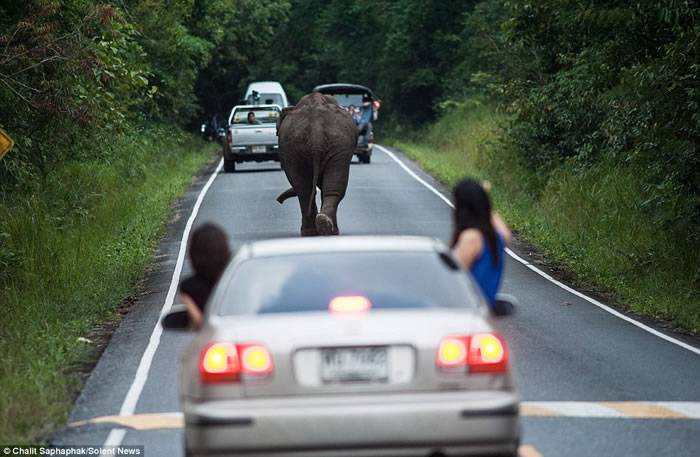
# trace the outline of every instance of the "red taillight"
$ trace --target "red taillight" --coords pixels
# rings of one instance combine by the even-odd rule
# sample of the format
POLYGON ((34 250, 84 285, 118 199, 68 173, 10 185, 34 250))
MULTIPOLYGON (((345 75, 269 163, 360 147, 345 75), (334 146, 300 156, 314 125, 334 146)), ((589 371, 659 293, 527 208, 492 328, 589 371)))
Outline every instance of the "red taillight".
POLYGON ((256 344, 252 344, 248 345, 239 345, 238 347, 243 373, 250 375, 263 375, 270 374, 273 369, 272 357, 268 350, 264 346, 256 344))
POLYGON ((227 130, 226 133, 226 142, 229 146, 230 145, 233 143, 232 134, 231 130, 227 130))
POLYGON ((232 343, 228 342, 216 342, 209 344, 204 350, 200 362, 200 373, 202 381, 207 382, 229 382, 238 380, 241 372, 240 363, 236 346, 232 343))
POLYGON ((442 369, 459 371, 469 369, 469 373, 504 373, 507 369, 507 348, 499 337, 490 333, 485 333, 468 336, 448 336, 441 341, 438 349, 437 360, 437 366, 442 369))
POLYGON ((239 382, 242 376, 259 376, 271 374, 273 368, 272 357, 270 353, 264 346, 257 344, 240 344, 236 345, 230 342, 217 342, 207 345, 202 353, 199 366, 200 370, 201 380, 206 383, 221 382, 239 382))
POLYGON ((465 367, 467 363, 469 341, 469 337, 463 336, 450 336, 442 340, 438 350, 437 363, 440 368, 452 368, 465 367))
POLYGON ((507 349, 502 339, 495 335, 490 333, 478 334, 471 336, 469 348, 468 363, 470 368, 470 372, 479 373, 498 373, 505 372, 507 368, 507 349))

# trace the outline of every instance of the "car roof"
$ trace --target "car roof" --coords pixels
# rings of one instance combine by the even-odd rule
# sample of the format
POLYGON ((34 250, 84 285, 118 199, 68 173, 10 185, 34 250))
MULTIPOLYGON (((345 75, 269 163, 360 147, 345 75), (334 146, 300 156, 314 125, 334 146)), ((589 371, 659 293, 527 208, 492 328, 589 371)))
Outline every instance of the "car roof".
POLYGON ((368 93, 370 97, 373 97, 373 93, 368 87, 356 84, 338 83, 328 84, 316 86, 313 90, 314 92, 329 93, 368 93))
POLYGON ((279 105, 275 104, 262 104, 260 105, 238 105, 234 106, 232 110, 251 110, 258 109, 275 108, 279 110, 283 109, 279 105))
POLYGON ((426 237, 408 236, 338 236, 334 237, 292 238, 268 240, 252 242, 244 247, 251 257, 260 257, 314 253, 387 251, 402 252, 441 252, 447 249, 443 243, 436 239, 426 237))
POLYGON ((246 92, 246 96, 250 94, 254 90, 260 92, 271 92, 276 93, 281 92, 283 93, 284 91, 280 83, 276 81, 257 81, 249 84, 246 92))

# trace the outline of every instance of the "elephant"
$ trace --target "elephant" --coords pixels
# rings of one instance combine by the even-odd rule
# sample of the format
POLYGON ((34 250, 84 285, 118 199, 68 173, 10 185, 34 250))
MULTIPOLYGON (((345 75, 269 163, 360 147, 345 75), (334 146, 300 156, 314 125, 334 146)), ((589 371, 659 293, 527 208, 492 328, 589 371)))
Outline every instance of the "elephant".
POLYGON ((301 236, 338 235, 337 211, 339 203, 345 195, 348 183, 350 164, 357 141, 357 128, 349 113, 339 106, 333 97, 314 92, 303 96, 297 104, 283 109, 277 122, 277 130, 280 162, 291 187, 279 195, 277 199, 281 204, 288 198, 298 196, 301 213, 301 236), (321 192, 321 208, 317 210, 316 199, 317 186, 321 192))

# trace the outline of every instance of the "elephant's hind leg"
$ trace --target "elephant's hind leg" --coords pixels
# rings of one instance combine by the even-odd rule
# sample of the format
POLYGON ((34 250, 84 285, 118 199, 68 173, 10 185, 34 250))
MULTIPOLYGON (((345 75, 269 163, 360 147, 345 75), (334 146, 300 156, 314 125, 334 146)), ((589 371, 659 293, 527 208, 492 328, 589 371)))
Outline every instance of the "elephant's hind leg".
POLYGON ((318 210, 315 200, 311 204, 311 211, 307 213, 309 206, 310 195, 299 195, 299 200, 302 216, 302 224, 300 233, 302 237, 319 235, 319 233, 316 222, 316 218, 318 210))

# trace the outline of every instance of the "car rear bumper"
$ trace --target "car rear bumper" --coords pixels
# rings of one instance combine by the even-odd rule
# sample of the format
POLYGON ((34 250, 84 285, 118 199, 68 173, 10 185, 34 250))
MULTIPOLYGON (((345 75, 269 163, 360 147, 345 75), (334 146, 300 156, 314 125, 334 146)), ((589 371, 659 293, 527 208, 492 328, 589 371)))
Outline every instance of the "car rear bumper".
POLYGON ((268 147, 266 152, 262 153, 253 153, 250 147, 246 147, 245 149, 233 150, 229 149, 224 151, 224 159, 239 162, 255 161, 257 162, 274 160, 275 161, 279 161, 279 152, 277 148, 268 147))
POLYGON ((380 395, 254 399, 186 404, 185 413, 187 446, 192 455, 295 455, 364 455, 426 455, 433 452, 460 455, 499 453, 514 453, 518 445, 520 432, 517 395, 509 392, 441 392, 380 395))
POLYGON ((367 144, 361 145, 363 144, 359 144, 355 147, 354 154, 359 155, 371 155, 372 151, 372 144, 367 144))

